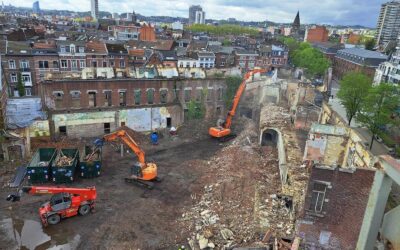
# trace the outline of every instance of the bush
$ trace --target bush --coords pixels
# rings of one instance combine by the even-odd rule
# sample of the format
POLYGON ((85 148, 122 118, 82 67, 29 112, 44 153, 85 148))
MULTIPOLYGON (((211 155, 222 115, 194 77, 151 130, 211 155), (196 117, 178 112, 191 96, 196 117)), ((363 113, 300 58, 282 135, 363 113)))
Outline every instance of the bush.
POLYGON ((205 108, 204 104, 201 102, 197 102, 193 100, 191 100, 187 105, 188 111, 187 115, 189 120, 197 119, 201 119, 204 118, 206 109, 205 108))

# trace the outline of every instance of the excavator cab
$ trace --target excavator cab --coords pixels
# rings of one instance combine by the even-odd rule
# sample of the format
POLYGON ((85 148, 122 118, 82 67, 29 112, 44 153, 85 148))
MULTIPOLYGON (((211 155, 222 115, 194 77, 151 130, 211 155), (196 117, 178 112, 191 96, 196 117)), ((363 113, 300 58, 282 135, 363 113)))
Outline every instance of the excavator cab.
POLYGON ((140 162, 135 162, 131 169, 131 173, 132 175, 138 177, 136 178, 141 178, 143 177, 142 170, 142 164, 141 166, 140 162))

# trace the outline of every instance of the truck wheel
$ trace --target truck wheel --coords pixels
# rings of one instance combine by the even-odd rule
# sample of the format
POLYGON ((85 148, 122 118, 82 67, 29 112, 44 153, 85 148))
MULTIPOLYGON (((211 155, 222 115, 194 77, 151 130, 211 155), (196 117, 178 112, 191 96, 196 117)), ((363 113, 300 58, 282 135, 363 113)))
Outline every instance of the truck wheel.
POLYGON ((58 214, 52 214, 54 215, 49 215, 51 216, 47 217, 47 220, 49 224, 54 225, 59 223, 61 218, 60 217, 58 214))
POLYGON ((87 215, 90 211, 90 206, 88 205, 84 205, 80 207, 79 210, 79 214, 83 216, 83 215, 87 215))

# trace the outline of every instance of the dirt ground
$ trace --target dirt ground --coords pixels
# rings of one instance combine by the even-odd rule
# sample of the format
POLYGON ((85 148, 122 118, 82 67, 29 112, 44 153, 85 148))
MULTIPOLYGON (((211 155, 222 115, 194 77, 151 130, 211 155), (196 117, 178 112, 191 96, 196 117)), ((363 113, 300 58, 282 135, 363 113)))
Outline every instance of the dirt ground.
MULTIPOLYGON (((121 158, 119 148, 108 146, 104 148, 102 175, 94 179, 77 179, 72 186, 96 186, 98 194, 96 209, 94 213, 84 217, 75 217, 63 220, 59 225, 48 227, 44 229, 40 225, 37 211, 41 204, 49 199, 49 196, 23 196, 20 202, 14 203, 7 203, 4 198, 0 200, 0 249, 45 249, 53 247, 61 249, 176 249, 178 245, 187 243, 188 232, 182 229, 178 221, 182 216, 184 208, 193 205, 192 195, 202 189, 210 174, 208 165, 200 167, 197 161, 208 162, 218 151, 230 144, 221 144, 207 135, 207 128, 210 124, 199 124, 194 133, 189 126, 180 128, 180 136, 173 138, 166 136, 161 139, 159 145, 155 146, 143 142, 148 162, 152 161, 157 163, 162 180, 157 186, 155 190, 146 190, 131 184, 124 183, 123 179, 129 172, 129 167, 136 158, 132 153, 126 154, 121 158)), ((0 197, 6 197, 12 190, 8 188, 1 188, 0 197)), ((12 177, 12 172, 1 177, 2 186, 12 177)), ((46 143, 38 141, 38 146, 46 143)), ((69 146, 68 141, 62 143, 69 146)))
MULTIPOLYGON (((178 137, 162 136, 158 146, 150 145, 148 136, 142 136, 139 143, 146 153, 146 160, 157 164, 162 182, 158 183, 155 190, 149 190, 130 184, 124 183, 123 178, 129 174, 131 164, 137 158, 130 152, 121 157, 119 147, 109 145, 104 148, 102 175, 94 179, 77 179, 72 186, 96 186, 98 196, 95 212, 84 217, 79 216, 63 220, 59 225, 42 228, 37 211, 41 204, 49 199, 49 196, 23 196, 19 203, 7 203, 4 198, 0 200, 0 249, 170 249, 177 249, 181 244, 196 250, 202 244, 215 249, 230 249, 236 246, 259 246, 267 231, 280 236, 291 236, 293 215, 280 194, 279 172, 276 149, 269 147, 260 147, 258 141, 258 127, 251 119, 239 118, 233 125, 238 136, 233 140, 223 144, 209 137, 207 129, 211 124, 203 122, 193 122, 178 128, 178 137)), ((0 197, 6 197, 12 190, 3 187, 0 191, 0 197)), ((1 186, 11 177, 11 173, 0 176, 1 186)), ((46 142, 33 142, 35 146, 43 146, 46 142)), ((64 145, 69 145, 67 141, 62 141, 64 145)))

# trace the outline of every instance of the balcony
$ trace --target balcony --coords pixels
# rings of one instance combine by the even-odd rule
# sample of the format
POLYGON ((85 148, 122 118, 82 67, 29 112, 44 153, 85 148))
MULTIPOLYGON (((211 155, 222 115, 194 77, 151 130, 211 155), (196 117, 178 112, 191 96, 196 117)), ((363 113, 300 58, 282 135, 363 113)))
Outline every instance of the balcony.
POLYGON ((20 71, 23 72, 30 72, 30 68, 28 67, 23 67, 25 68, 20 68, 20 71))

